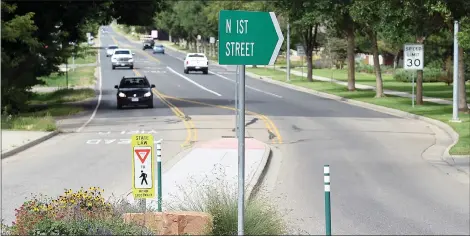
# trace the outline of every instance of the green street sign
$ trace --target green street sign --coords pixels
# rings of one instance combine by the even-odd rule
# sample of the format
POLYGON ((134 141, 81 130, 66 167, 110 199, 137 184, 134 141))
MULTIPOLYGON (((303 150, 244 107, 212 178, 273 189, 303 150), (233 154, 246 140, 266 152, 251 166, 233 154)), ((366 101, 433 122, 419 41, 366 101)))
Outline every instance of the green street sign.
POLYGON ((278 22, 274 12, 235 11, 223 10, 219 12, 219 42, 218 63, 221 65, 273 65, 278 55, 284 39, 278 22))

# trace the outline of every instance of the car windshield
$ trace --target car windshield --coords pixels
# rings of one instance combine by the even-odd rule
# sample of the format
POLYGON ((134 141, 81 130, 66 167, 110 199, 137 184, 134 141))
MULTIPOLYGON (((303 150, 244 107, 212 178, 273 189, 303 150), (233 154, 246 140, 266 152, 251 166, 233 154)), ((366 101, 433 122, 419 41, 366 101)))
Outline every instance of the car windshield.
POLYGON ((163 48, 163 45, 157 45, 154 47, 158 47, 163 48))
POLYGON ((122 88, 145 88, 150 87, 150 85, 147 79, 143 78, 125 78, 127 79, 122 79, 119 87, 122 88))
POLYGON ((118 50, 113 53, 117 55, 122 54, 130 54, 130 51, 126 50, 118 50))
POLYGON ((119 47, 117 46, 109 46, 108 49, 117 49, 119 47))

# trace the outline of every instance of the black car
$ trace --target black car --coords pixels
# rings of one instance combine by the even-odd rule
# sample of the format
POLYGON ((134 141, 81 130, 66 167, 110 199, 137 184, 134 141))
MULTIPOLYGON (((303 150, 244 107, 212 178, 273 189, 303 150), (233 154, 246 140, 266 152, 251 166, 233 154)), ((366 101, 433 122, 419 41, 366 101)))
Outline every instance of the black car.
POLYGON ((144 40, 143 43, 143 50, 150 49, 152 49, 154 45, 154 41, 152 40, 144 40))
POLYGON ((119 86, 115 85, 117 92, 116 96, 117 98, 117 108, 120 109, 124 106, 143 105, 147 105, 150 109, 154 107, 153 101, 153 97, 152 88, 156 88, 154 84, 150 84, 146 77, 123 77, 121 81, 119 86))

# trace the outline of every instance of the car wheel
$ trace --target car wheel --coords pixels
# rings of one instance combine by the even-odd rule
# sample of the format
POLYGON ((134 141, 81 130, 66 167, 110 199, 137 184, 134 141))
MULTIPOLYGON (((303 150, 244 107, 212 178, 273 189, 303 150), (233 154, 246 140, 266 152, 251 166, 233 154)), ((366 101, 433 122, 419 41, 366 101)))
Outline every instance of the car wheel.
POLYGON ((154 108, 154 104, 153 101, 148 104, 148 108, 154 108))
POLYGON ((206 70, 203 70, 203 74, 208 74, 208 69, 204 69, 206 70))
POLYGON ((117 109, 122 109, 122 105, 119 103, 117 103, 117 109))
POLYGON ((112 66, 112 70, 115 70, 115 66, 112 66))
POLYGON ((132 66, 130 66, 131 71, 134 67, 132 66))
POLYGON ((189 73, 188 69, 184 69, 184 73, 187 74, 189 73))

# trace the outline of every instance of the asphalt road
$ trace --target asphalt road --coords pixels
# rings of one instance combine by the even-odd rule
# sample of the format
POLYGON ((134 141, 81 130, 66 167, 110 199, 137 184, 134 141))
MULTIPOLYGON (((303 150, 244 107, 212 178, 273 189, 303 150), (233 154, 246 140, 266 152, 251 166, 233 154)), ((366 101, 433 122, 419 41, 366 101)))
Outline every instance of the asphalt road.
MULTIPOLYGON (((421 156, 435 141, 434 130, 422 122, 403 119, 281 87, 247 77, 246 107, 256 118, 247 119, 248 134, 275 147, 275 152, 265 182, 265 190, 290 222, 296 234, 324 235, 323 165, 329 164, 331 168, 332 190, 332 217, 333 235, 438 235, 469 234, 469 185, 447 174, 421 156)), ((61 135, 3 161, 2 188, 2 218, 11 219, 13 208, 17 207, 28 194, 41 191, 50 195, 57 195, 65 188, 78 188, 82 186, 99 186, 118 194, 125 193, 131 185, 130 172, 130 158, 121 155, 131 151, 128 142, 130 134, 143 130, 167 141, 163 157, 167 161, 182 149, 181 145, 203 140, 213 139, 225 135, 231 135, 235 89, 235 74, 222 67, 210 65, 211 74, 207 75, 200 73, 183 74, 183 54, 167 49, 166 55, 153 55, 150 50, 143 51, 138 43, 133 42, 118 34, 112 32, 101 37, 102 45, 117 43, 122 47, 129 47, 135 51, 136 70, 123 69, 111 70, 110 59, 105 57, 103 49, 100 59, 101 73, 101 95, 100 104, 93 119, 84 127, 77 132, 61 135), (114 85, 125 75, 146 75, 151 82, 156 85, 154 109, 116 109, 114 85), (171 109, 156 96, 162 94, 170 104, 171 109), (183 122, 179 117, 187 117, 183 122), (221 128, 216 131, 210 128, 221 128)), ((79 124, 87 119, 78 118, 63 124, 79 124)))

